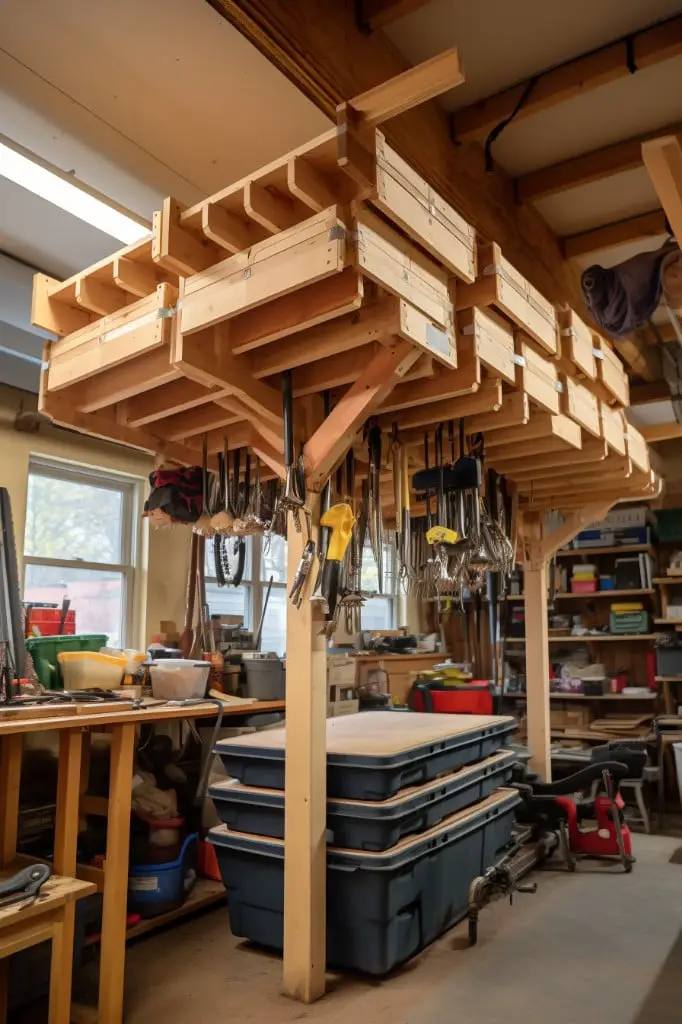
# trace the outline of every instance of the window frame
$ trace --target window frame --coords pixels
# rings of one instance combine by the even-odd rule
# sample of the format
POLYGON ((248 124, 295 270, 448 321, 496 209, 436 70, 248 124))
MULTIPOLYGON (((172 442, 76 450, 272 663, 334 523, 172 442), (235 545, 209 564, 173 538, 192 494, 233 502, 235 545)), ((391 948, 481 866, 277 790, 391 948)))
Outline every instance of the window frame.
POLYGON ((26 567, 32 565, 60 568, 115 572, 121 574, 122 590, 121 642, 123 647, 137 647, 144 632, 144 624, 140 616, 142 572, 137 571, 142 567, 144 551, 144 533, 140 527, 144 499, 141 479, 133 476, 104 468, 81 464, 31 453, 29 457, 26 490, 26 513, 24 525, 22 594, 26 585, 26 567), (74 558, 50 558, 26 554, 28 516, 28 495, 31 476, 40 476, 121 493, 121 538, 120 553, 124 560, 118 563, 93 561, 74 558))

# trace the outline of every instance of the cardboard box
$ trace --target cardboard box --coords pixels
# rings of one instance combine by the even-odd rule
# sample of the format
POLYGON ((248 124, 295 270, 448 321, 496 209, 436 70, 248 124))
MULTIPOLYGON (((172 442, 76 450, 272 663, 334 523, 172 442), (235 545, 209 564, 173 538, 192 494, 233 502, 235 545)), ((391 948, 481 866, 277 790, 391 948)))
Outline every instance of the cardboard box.
POLYGON ((357 660, 353 657, 346 655, 329 655, 327 658, 327 683, 328 687, 334 686, 347 687, 355 687, 356 683, 357 665, 357 660))
POLYGON ((349 714, 357 713, 359 710, 359 699, 352 699, 328 703, 327 710, 327 717, 336 717, 349 714))

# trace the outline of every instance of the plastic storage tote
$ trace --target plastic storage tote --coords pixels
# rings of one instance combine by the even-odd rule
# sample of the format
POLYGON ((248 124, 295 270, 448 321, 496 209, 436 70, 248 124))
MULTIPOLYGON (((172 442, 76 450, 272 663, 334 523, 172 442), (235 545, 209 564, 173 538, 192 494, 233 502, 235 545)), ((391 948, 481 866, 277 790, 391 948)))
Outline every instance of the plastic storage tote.
POLYGON ((206 661, 196 661, 189 659, 163 659, 151 662, 149 669, 153 698, 165 700, 173 700, 199 699, 205 696, 211 664, 206 661))
POLYGON ((182 905, 194 886, 197 876, 197 834, 191 834, 185 840, 176 860, 164 863, 131 865, 129 869, 128 890, 128 909, 130 913, 138 913, 144 918, 154 917, 176 909, 182 905))
MULTIPOLYGON (((373 711, 354 715, 330 718, 326 721, 327 777, 327 796, 361 800, 386 800, 408 786, 420 785, 442 774, 481 760, 500 749, 518 726, 513 717, 440 714, 425 714, 397 711, 373 711)), ((284 790, 284 763, 285 727, 252 735, 219 742, 215 747, 228 775, 249 786, 284 790)))
MULTIPOLYGON (((505 789, 489 797, 486 801, 450 817, 418 837, 406 838, 388 851, 373 853, 329 847, 327 857, 327 960, 330 965, 382 975, 416 955, 467 912, 470 883, 494 863, 500 850, 510 841, 516 807, 520 800, 517 791, 505 789)), ((209 841, 214 845, 227 894, 232 934, 280 951, 283 945, 284 842, 237 833, 220 826, 209 833, 209 841)))
POLYGON ((32 659, 38 679, 42 685, 48 689, 63 689, 62 675, 57 660, 57 653, 69 651, 98 651, 107 645, 108 637, 102 634, 77 634, 68 636, 33 637, 26 639, 26 648, 32 659))
POLYGON ((263 701, 285 700, 285 670, 282 661, 278 658, 244 658, 243 662, 246 675, 246 682, 243 696, 263 701))
MULTIPOLYGON (((486 797, 509 781, 517 755, 505 750, 475 765, 469 766, 420 786, 407 788, 385 802, 329 799, 327 803, 327 840, 330 844, 350 849, 378 851, 385 850, 399 842, 404 836, 425 831, 454 813, 486 797)), ((251 788, 228 780, 213 785, 208 791, 220 819, 231 830, 284 839, 284 793, 280 790, 251 788)))
POLYGON ((89 689, 112 690, 122 685, 123 677, 127 662, 126 655, 117 657, 92 651, 57 651, 57 660, 66 690, 85 690, 89 689))

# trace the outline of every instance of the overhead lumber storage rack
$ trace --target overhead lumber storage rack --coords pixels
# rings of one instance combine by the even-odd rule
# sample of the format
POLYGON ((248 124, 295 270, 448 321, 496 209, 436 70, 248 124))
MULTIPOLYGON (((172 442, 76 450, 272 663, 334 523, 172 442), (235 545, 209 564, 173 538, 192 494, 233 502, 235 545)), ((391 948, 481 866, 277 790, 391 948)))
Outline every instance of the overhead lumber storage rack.
MULTIPOLYGON (((339 107, 337 127, 189 208, 169 198, 154 216, 152 236, 61 283, 38 274, 34 282, 33 322, 59 338, 46 346, 39 407, 56 422, 188 464, 200 462, 204 438, 210 453, 248 446, 278 477, 285 477, 281 377, 292 370, 294 417, 302 443, 315 537, 321 489, 371 417, 386 431, 397 425, 413 471, 424 465, 424 429, 443 421, 464 420, 467 433, 483 433, 487 464, 506 476, 516 493, 519 549, 524 563, 527 631, 537 640, 527 651, 528 733, 535 768, 550 775, 546 566, 553 552, 619 500, 654 498, 662 488, 644 440, 622 415, 628 400, 627 377, 611 346, 568 307, 558 309, 518 272, 494 240, 479 238, 464 218, 388 144, 378 127, 382 121, 463 81, 454 49, 339 107), (565 524, 547 534, 546 511, 561 510, 565 524), (329 390, 331 410, 325 419, 319 394, 329 390)), ((287 734, 284 985, 287 992, 309 1002, 324 992, 325 732, 324 646, 318 605, 305 600, 288 614, 287 649, 297 654, 287 685, 287 734)), ((288 530, 290 584, 302 551, 302 534, 288 530)), ((388 521, 397 513, 388 494, 384 509, 388 521)), ((412 515, 423 515, 423 505, 412 494, 412 515)))

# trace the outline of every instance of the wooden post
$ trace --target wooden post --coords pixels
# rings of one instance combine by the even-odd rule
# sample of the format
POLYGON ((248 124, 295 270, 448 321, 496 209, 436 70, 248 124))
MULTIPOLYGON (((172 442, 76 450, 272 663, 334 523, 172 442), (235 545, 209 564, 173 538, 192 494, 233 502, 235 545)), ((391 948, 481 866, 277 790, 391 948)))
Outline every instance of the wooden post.
MULTIPOLYGON (((325 993, 326 924, 326 638, 320 634, 323 623, 323 614, 319 602, 309 602, 316 570, 314 565, 299 609, 289 604, 287 612, 287 642, 285 822, 284 950, 283 993, 310 1004, 325 993)), ((298 535, 289 515, 288 532, 288 587, 292 585, 306 539, 305 529, 298 535)), ((314 524, 319 518, 319 493, 309 498, 314 524)), ((316 528, 312 539, 318 539, 316 528)))
POLYGON ((527 740, 531 755, 530 768, 539 774, 544 781, 551 781, 549 670, 547 599, 547 561, 539 551, 539 541, 531 541, 528 546, 524 566, 526 654, 527 730, 527 740))
POLYGON ((126 928, 126 913, 129 855, 130 820, 132 796, 131 792, 135 738, 135 724, 112 726, 109 798, 100 962, 103 966, 100 981, 99 1004, 99 1024, 120 1024, 123 1018, 126 928))
MULTIPOLYGON (((10 864, 16 853, 18 829, 19 795, 20 787, 23 738, 21 734, 4 736, 0 742, 0 869, 10 864)), ((9 971, 10 959, 7 957, 0 960, 0 1024, 5 1024, 7 1013, 7 1004, 9 984, 9 971)))

